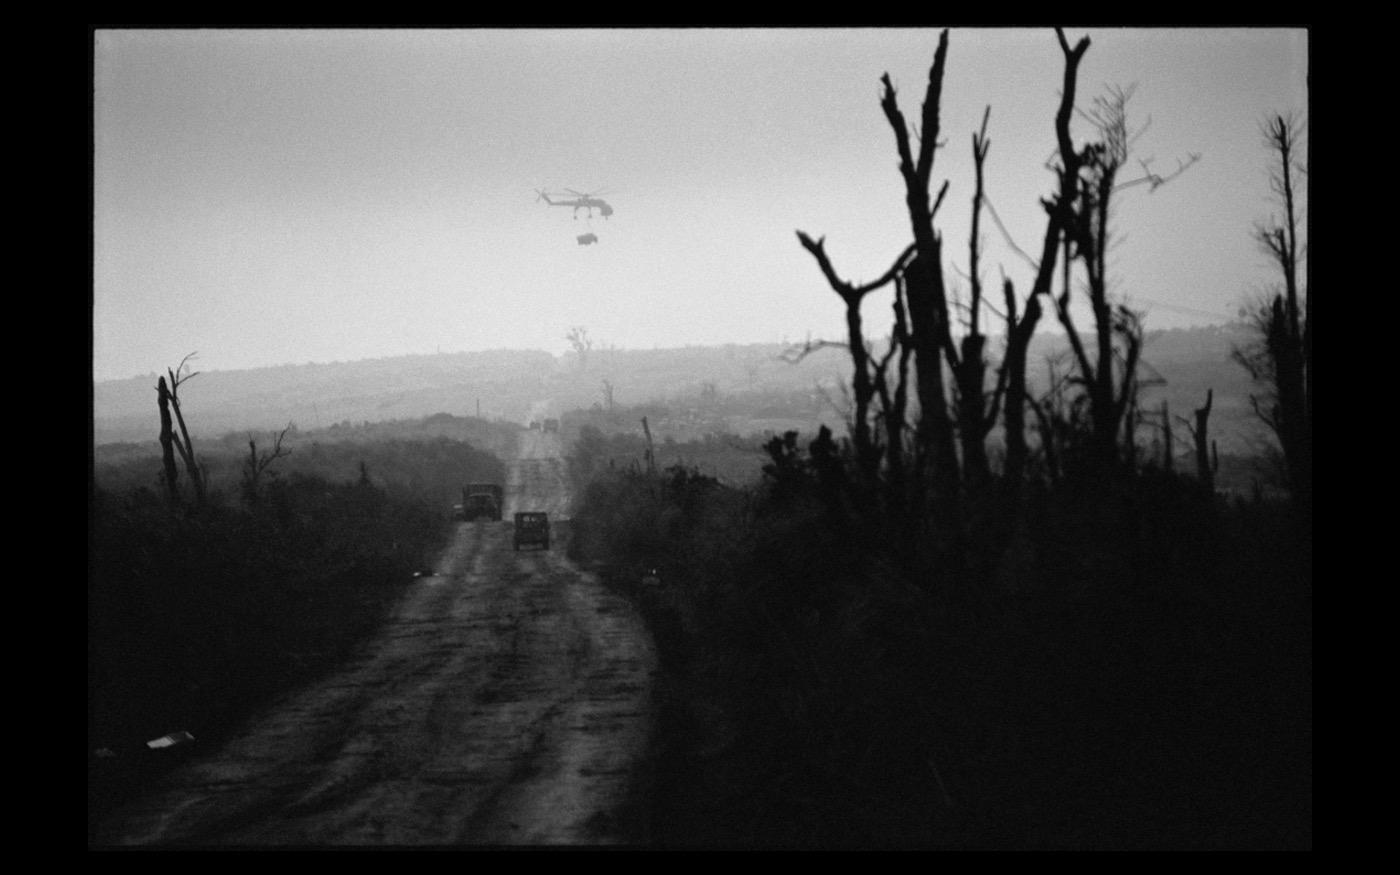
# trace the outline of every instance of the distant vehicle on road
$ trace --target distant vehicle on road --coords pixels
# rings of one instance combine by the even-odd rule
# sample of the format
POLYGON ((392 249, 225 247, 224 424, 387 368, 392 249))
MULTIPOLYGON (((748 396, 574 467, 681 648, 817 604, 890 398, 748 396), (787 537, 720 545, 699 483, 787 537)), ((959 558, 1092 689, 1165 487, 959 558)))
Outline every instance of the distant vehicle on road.
POLYGON ((541 426, 540 422, 537 420, 532 420, 529 424, 529 429, 534 430, 539 430, 541 426))
POLYGON ((543 512, 517 512, 514 516, 514 547, 517 552, 523 545, 538 544, 548 551, 550 545, 550 526, 547 513, 543 512))
POLYGON ((559 419, 544 419, 544 431, 556 433, 559 431, 559 419))
POLYGON ((470 521, 483 517, 496 522, 502 520, 503 488, 495 484, 472 483, 463 487, 463 502, 459 506, 462 519, 470 521))

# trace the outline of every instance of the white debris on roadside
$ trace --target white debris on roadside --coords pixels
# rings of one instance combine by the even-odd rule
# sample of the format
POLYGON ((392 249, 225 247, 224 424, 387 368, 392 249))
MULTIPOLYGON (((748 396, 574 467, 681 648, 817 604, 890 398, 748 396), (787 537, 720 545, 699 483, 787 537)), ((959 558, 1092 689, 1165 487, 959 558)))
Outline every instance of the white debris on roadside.
POLYGON ((186 731, 180 731, 163 736, 146 742, 146 746, 152 750, 172 747, 181 744, 194 741, 194 736, 186 731))

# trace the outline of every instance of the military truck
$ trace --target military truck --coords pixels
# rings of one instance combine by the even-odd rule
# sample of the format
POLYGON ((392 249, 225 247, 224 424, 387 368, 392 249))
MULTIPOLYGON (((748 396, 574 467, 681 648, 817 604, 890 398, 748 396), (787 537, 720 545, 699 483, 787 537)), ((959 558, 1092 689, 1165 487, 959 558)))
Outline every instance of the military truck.
POLYGON ((463 487, 463 500, 459 506, 462 519, 468 521, 484 518, 495 521, 502 520, 503 502, 503 488, 497 484, 471 483, 463 487))
POLYGON ((517 512, 514 516, 514 549, 519 551, 522 545, 539 544, 547 551, 550 546, 550 528, 547 512, 517 512))
POLYGON ((558 433, 560 424, 558 419, 550 418, 544 420, 543 427, 543 431, 551 433, 558 433))

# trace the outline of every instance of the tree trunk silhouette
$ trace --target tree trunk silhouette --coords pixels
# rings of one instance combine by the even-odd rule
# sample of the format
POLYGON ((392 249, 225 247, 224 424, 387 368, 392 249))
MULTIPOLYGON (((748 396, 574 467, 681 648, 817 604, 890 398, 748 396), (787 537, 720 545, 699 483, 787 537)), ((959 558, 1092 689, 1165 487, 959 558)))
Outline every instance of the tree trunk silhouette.
POLYGON ((158 380, 157 387, 161 429, 159 439, 162 450, 163 476, 169 499, 172 504, 178 504, 180 499, 178 484, 179 473, 175 458, 174 439, 170 409, 170 392, 165 377, 161 376, 158 380))
POLYGON ((1212 465, 1212 459, 1208 451, 1208 422, 1213 400, 1213 389, 1209 389, 1205 406, 1195 410, 1195 426, 1192 430, 1196 457, 1197 475, 1204 491, 1213 495, 1215 469, 1212 465))
POLYGON ((1303 173, 1296 152, 1300 125, 1292 116, 1274 115, 1262 127, 1267 147, 1277 156, 1278 168, 1269 175, 1272 192, 1284 213, 1282 220, 1270 219, 1255 226, 1255 237, 1282 273, 1284 290, 1254 312, 1256 340, 1250 347, 1235 350, 1235 359, 1248 370, 1253 379, 1267 388, 1266 398, 1250 397, 1256 413, 1274 433, 1282 452, 1289 490, 1296 504, 1310 510, 1312 486, 1312 369, 1311 296, 1300 286, 1299 273, 1301 257, 1298 239, 1298 207, 1294 181, 1294 172, 1303 173))
POLYGON ((656 471, 653 441, 647 418, 645 416, 640 419, 643 426, 646 443, 645 459, 647 467, 647 472, 649 476, 655 476, 656 471))
POLYGON ((1213 389, 1208 389, 1207 398, 1204 406, 1195 410, 1193 419, 1177 417, 1178 421, 1185 425, 1193 440, 1197 477, 1203 491, 1208 494, 1214 494, 1214 479, 1219 465, 1215 442, 1209 438, 1208 422, 1213 402, 1213 389))
POLYGON ((880 398, 885 435, 885 445, 890 499, 897 511, 902 511, 913 496, 906 494, 909 486, 906 476, 904 435, 908 396, 907 389, 908 362, 913 350, 909 342, 903 275, 895 275, 895 298, 893 304, 894 321, 889 349, 875 370, 875 389, 880 398), (897 360, 894 391, 889 390, 889 364, 897 360))
POLYGON ((986 129, 990 106, 972 142, 977 182, 972 204, 973 232, 969 247, 973 287, 967 335, 954 343, 941 261, 942 238, 932 223, 948 189, 946 180, 935 198, 930 198, 930 180, 939 131, 939 112, 948 41, 947 30, 940 34, 924 97, 917 156, 889 74, 882 75, 881 107, 894 134, 914 242, 880 280, 860 286, 838 278, 824 250, 824 237, 816 242, 799 230, 799 241, 814 255, 829 283, 846 305, 848 349, 854 364, 853 390, 856 410, 852 430, 859 465, 868 475, 878 472, 881 449, 869 423, 871 401, 879 395, 886 440, 884 451, 889 471, 902 476, 907 469, 903 455, 905 368, 912 357, 920 411, 912 442, 914 479, 922 480, 927 472, 936 494, 955 500, 966 475, 967 484, 983 483, 990 477, 986 440, 1005 402, 1008 421, 1008 473, 1019 481, 1030 453, 1025 443, 1026 351, 1042 312, 1038 297, 1049 294, 1059 249, 1074 225, 1083 159, 1073 148, 1068 126, 1073 115, 1078 66, 1090 43, 1087 36, 1071 49, 1060 30, 1056 32, 1065 57, 1064 85, 1054 123, 1060 156, 1058 192, 1042 203, 1048 218, 1037 273, 1023 316, 1017 319, 1013 285, 1007 280, 1007 352, 991 393, 986 390, 986 337, 981 331, 980 216, 984 201, 984 166, 989 147, 986 129), (863 295, 891 280, 896 280, 896 327, 890 348, 881 360, 873 363, 863 336, 859 307, 863 295), (949 409, 942 370, 948 364, 956 394, 955 413, 949 409), (897 353, 900 379, 891 394, 889 367, 897 353))
POLYGON ((1018 320, 1014 285, 1008 278, 1003 284, 1007 327, 1007 344, 1002 366, 1005 377, 1003 425, 1005 433, 1006 455, 1003 477, 1013 489, 1024 478, 1025 466, 1029 453, 1025 433, 1026 426, 1025 415, 1027 401, 1026 378, 1028 346, 1042 312, 1038 297, 1033 294, 1027 302, 1025 312, 1018 320))
POLYGON ((191 438, 183 415, 178 393, 180 385, 197 375, 199 372, 184 373, 185 365, 195 354, 191 353, 184 358, 177 369, 166 369, 170 379, 168 396, 169 408, 173 413, 180 430, 180 434, 172 434, 172 442, 182 458, 190 481, 195 493, 196 507, 203 507, 206 499, 206 487, 205 478, 195 455, 191 438))
POLYGON ((918 157, 913 156, 906 122, 897 104, 896 93, 887 72, 882 78, 884 90, 880 104, 895 136, 906 193, 906 204, 917 253, 907 272, 907 301, 920 410, 916 439, 920 452, 931 458, 933 482, 945 497, 955 497, 960 479, 952 425, 947 406, 942 365, 942 351, 951 347, 945 287, 941 265, 941 236, 933 229, 933 220, 947 190, 946 181, 935 200, 930 204, 929 183, 939 131, 939 109, 949 33, 945 29, 940 35, 923 104, 918 157))
POLYGON ((255 439, 249 434, 249 455, 244 463, 242 475, 242 494, 245 501, 250 505, 258 504, 261 492, 260 488, 262 475, 273 462, 290 455, 291 449, 282 447, 285 436, 292 427, 290 423, 282 432, 274 434, 273 449, 259 454, 255 439))
MULTIPOLYGON (((1087 144, 1078 156, 1077 164, 1087 175, 1080 185, 1068 231, 1075 258, 1085 269, 1087 294, 1093 321, 1094 356, 1090 357, 1071 316, 1069 283, 1056 301, 1056 313, 1067 334, 1080 375, 1079 381, 1088 399, 1090 462, 1102 469, 1132 465, 1130 410, 1135 406, 1137 362, 1142 348, 1141 319, 1126 307, 1109 301, 1107 252, 1109 244, 1109 222, 1112 197, 1119 185, 1118 174, 1128 156, 1129 136, 1126 119, 1126 103, 1131 92, 1114 89, 1109 98, 1096 100, 1098 109, 1089 117, 1098 127, 1102 141, 1087 144), (1123 449, 1119 445, 1120 429, 1125 429, 1123 449)), ((1067 134, 1061 144, 1061 157, 1074 151, 1067 134)), ((1154 187, 1165 180, 1155 176, 1154 187)))
POLYGON ((1274 187, 1284 209, 1284 222, 1260 233, 1283 274, 1285 285, 1284 296, 1274 302, 1271 324, 1271 354, 1274 360, 1279 411, 1278 435, 1285 457, 1291 490, 1298 503, 1310 507, 1312 484, 1311 351, 1310 294, 1307 301, 1308 311, 1306 321, 1300 312, 1299 299, 1297 219, 1293 178, 1297 125, 1290 119, 1275 115, 1267 130, 1270 144, 1278 156, 1279 168, 1274 178, 1274 187))
MULTIPOLYGON (((1065 60, 1060 101, 1054 123, 1060 163, 1057 169, 1058 191, 1052 198, 1040 200, 1047 219, 1034 281, 1022 316, 1017 320, 1014 287, 1010 280, 1004 281, 1003 290, 1007 313, 1007 347, 1002 366, 1006 376, 1003 419, 1007 444, 1005 476, 1014 486, 1023 477, 1028 451, 1025 441, 1025 411, 1028 404, 1036 415, 1048 472, 1052 479, 1059 479, 1060 467, 1050 415, 1026 395, 1027 350, 1042 312, 1040 297, 1050 295, 1057 259, 1063 245, 1067 251, 1068 229, 1072 223, 1079 185, 1080 159, 1073 147, 1069 126, 1074 110, 1078 67, 1091 42, 1086 35, 1072 49, 1058 28, 1056 34, 1065 60)), ((1068 267, 1068 251, 1064 263, 1068 267)))
POLYGON ((182 412, 178 391, 180 385, 197 374, 197 372, 185 373, 186 363, 196 354, 192 353, 184 358, 177 369, 167 369, 168 383, 165 376, 158 379, 157 389, 161 428, 159 439, 162 449, 163 476, 171 503, 178 503, 180 499, 178 484, 178 470, 175 459, 176 452, 184 464, 194 491, 196 506, 203 507, 206 499, 206 486, 204 474, 194 454, 192 441, 182 412), (179 425, 179 434, 174 429, 175 423, 179 425))
POLYGON ((973 133, 972 144, 975 172, 975 189, 972 201, 971 233, 969 242, 970 298, 967 331, 956 350, 950 343, 945 349, 954 380, 964 479, 970 487, 981 488, 990 479, 990 468, 985 444, 987 436, 996 421, 1005 385, 1006 372, 1003 367, 989 401, 984 388, 987 365, 984 355, 986 338, 980 331, 980 318, 982 291, 980 276, 980 217, 984 193, 984 165, 989 146, 985 131, 991 110, 987 106, 979 133, 973 133))

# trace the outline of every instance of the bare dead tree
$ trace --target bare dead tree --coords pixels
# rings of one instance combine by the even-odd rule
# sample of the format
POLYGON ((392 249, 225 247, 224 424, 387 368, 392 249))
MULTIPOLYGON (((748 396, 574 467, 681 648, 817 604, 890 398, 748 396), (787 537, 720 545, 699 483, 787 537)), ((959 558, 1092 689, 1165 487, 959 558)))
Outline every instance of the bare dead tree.
POLYGON ((1283 278, 1283 291, 1255 311, 1257 341, 1252 346, 1235 351, 1235 357, 1266 390, 1263 398, 1251 397, 1257 415, 1272 429, 1282 451, 1291 494, 1299 505, 1310 508, 1312 483, 1312 368, 1311 297, 1298 276, 1304 257, 1298 238, 1301 211, 1295 180, 1306 172, 1298 153, 1301 123, 1293 116, 1275 115, 1264 124, 1265 141, 1279 163, 1269 176, 1272 192, 1283 213, 1282 218, 1271 217, 1255 226, 1254 237, 1278 267, 1283 278))
POLYGON ((921 416, 916 433, 916 451, 922 456, 932 456, 933 478, 947 497, 956 494, 959 477, 952 422, 945 398, 943 374, 943 351, 951 346, 946 290, 941 265, 941 238, 932 224, 948 188, 946 180, 935 199, 930 200, 930 180, 940 128, 940 99, 948 46, 948 30, 942 31, 930 71, 922 111, 917 157, 912 151, 908 129, 888 73, 882 75, 883 90, 881 106, 895 137, 900 172, 905 186, 907 212, 911 223, 916 255, 907 272, 907 303, 921 416))
POLYGON ((1015 291, 1011 279, 1004 279, 1003 292, 1006 311, 1006 348, 1001 368, 1004 385, 1004 413, 1003 420, 1006 448, 1003 476, 1013 488, 1022 480, 1029 452, 1025 436, 1025 410, 1027 402, 1026 377, 1028 347, 1042 312, 1038 294, 1033 293, 1027 301, 1025 312, 1018 319, 1015 291))
POLYGON ((573 326, 564 338, 569 341, 578 357, 580 371, 585 370, 589 354, 593 346, 593 341, 588 337, 586 329, 580 326, 573 326))
MULTIPOLYGON (((1091 454, 1100 464, 1108 464, 1118 459, 1117 436, 1126 400, 1119 407, 1114 376, 1114 357, 1113 306, 1107 296, 1107 217, 1116 174, 1125 156, 1100 143, 1089 143, 1084 149, 1083 158, 1089 177, 1082 186, 1074 224, 1070 233, 1075 255, 1086 266, 1088 294, 1095 328, 1096 354, 1092 361, 1085 349, 1070 311, 1070 287, 1066 287, 1057 301, 1057 315, 1065 329, 1079 369, 1079 382, 1090 401, 1092 429, 1091 454)), ((1119 115, 1100 128, 1109 140, 1121 133, 1123 117, 1119 115)))
MULTIPOLYGON (((1162 432, 1162 462, 1163 470, 1170 473, 1174 470, 1174 445, 1168 401, 1164 398, 1161 403, 1160 417, 1162 432)), ((1209 407, 1209 395, 1208 397, 1207 410, 1209 407)))
POLYGON ((163 455, 164 475, 171 502, 179 502, 177 481, 178 475, 172 450, 177 451, 184 464, 195 494, 196 505, 203 507, 206 496, 206 485, 203 471, 196 459, 191 438, 182 411, 177 389, 184 383, 196 376, 198 372, 185 373, 187 362, 197 354, 192 353, 184 357, 176 370, 167 368, 168 382, 165 377, 159 378, 157 388, 161 422, 160 441, 163 455), (171 421, 172 412, 180 433, 175 433, 171 421))
POLYGON ((875 368, 874 384, 881 403, 881 415, 884 425, 887 466, 892 496, 896 496, 899 506, 903 505, 902 489, 905 485, 905 456, 904 435, 908 396, 908 364, 913 351, 909 338, 908 324, 905 303, 904 277, 898 273, 895 278, 895 298, 893 304, 894 323, 889 347, 875 368), (893 392, 889 386, 890 377, 889 368, 892 360, 897 360, 893 392))
POLYGON ((980 130, 971 137, 975 171, 975 191, 972 199, 969 250, 970 297, 966 333, 956 349, 950 342, 943 348, 954 380, 959 439, 962 449, 963 476, 969 485, 980 486, 990 479, 990 470, 985 441, 997 419, 1007 376, 1007 368, 1000 368, 996 385, 989 397, 984 388, 987 365, 985 354, 986 337, 981 331, 982 288, 980 274, 980 216, 984 200, 984 165, 990 145, 986 132, 991 107, 987 106, 980 130))
POLYGON ((904 250, 886 273, 873 282, 856 285, 841 279, 836 273, 824 248, 824 238, 814 241, 801 230, 796 233, 802 245, 812 254, 831 287, 842 299, 846 306, 847 346, 853 365, 854 418, 853 425, 853 437, 858 465, 867 477, 873 477, 878 468, 880 454, 872 436, 869 419, 870 405, 875 392, 869 360, 870 356, 864 336, 860 311, 861 300, 867 294, 893 281, 896 275, 902 271, 914 250, 912 245, 904 250))
MULTIPOLYGON (((1095 124, 1100 139, 1085 146, 1078 155, 1083 176, 1066 244, 1086 273, 1085 288, 1093 320, 1094 356, 1086 350, 1070 312, 1069 261, 1066 257, 1066 288, 1056 300, 1056 313, 1067 334, 1079 372, 1077 382, 1088 400, 1089 454, 1095 465, 1111 467, 1132 462, 1132 437, 1135 425, 1136 371, 1143 341, 1141 315, 1110 299, 1107 256, 1110 240, 1109 222, 1114 192, 1143 180, 1119 181, 1119 173, 1128 160, 1134 136, 1127 125, 1127 106, 1132 89, 1114 88, 1106 95, 1095 99, 1095 108, 1085 116, 1095 124), (1123 446, 1118 443, 1123 428, 1123 446)), ((1073 149, 1072 143, 1061 143, 1062 152, 1073 149)), ((1190 165, 1184 163, 1173 177, 1190 165)), ((1155 188, 1166 179, 1158 176, 1155 188)))
POLYGON ((1178 417, 1178 421, 1182 422, 1190 432, 1194 445, 1198 480, 1203 490, 1209 494, 1214 494, 1214 477, 1218 470, 1218 457, 1214 452, 1214 442, 1208 439, 1208 422, 1213 402, 1213 389, 1209 389, 1204 407, 1194 410, 1194 422, 1183 417, 1178 417))
POLYGON ((178 484, 179 472, 175 457, 174 438, 170 408, 170 390, 165 377, 160 376, 156 388, 158 395, 158 405, 160 417, 160 429, 159 440, 162 448, 163 478, 170 503, 174 505, 179 503, 180 497, 178 484))
MULTIPOLYGON (((1078 66, 1090 43, 1086 36, 1072 49, 1059 30, 1057 35, 1065 57, 1064 87, 1055 125, 1060 157, 1058 193, 1051 200, 1041 200, 1048 216, 1042 255, 1024 317, 1017 319, 1013 288, 1008 281, 1008 353, 991 393, 986 390, 985 336, 981 330, 980 211, 986 202, 983 171, 989 144, 986 134, 987 110, 981 130, 972 136, 978 183, 972 204, 974 231, 969 247, 972 286, 967 335, 955 345, 950 328, 948 296, 941 265, 941 237, 932 223, 949 187, 945 180, 936 197, 930 197, 930 179, 938 142, 941 89, 946 60, 948 33, 943 31, 936 50, 923 103, 917 156, 889 74, 882 75, 881 107, 894 134, 914 243, 879 282, 860 287, 837 278, 822 245, 799 231, 799 239, 817 259, 832 286, 847 304, 849 349, 855 364, 856 442, 863 469, 877 468, 879 453, 866 419, 873 396, 879 394, 889 453, 901 446, 902 407, 893 394, 885 383, 897 348, 902 369, 913 358, 920 411, 913 444, 916 474, 931 465, 934 482, 943 495, 956 495, 961 478, 955 435, 961 437, 963 462, 971 480, 984 480, 988 473, 985 439, 999 414, 1001 400, 1015 398, 1014 426, 1018 443, 1007 452, 1018 477, 1027 454, 1024 442, 1025 352, 1041 314, 1038 295, 1049 294, 1059 247, 1069 236, 1076 214, 1084 155, 1073 148, 1068 126, 1073 113, 1078 66), (884 357, 873 364, 860 330, 859 306, 861 295, 897 276, 896 333, 884 357), (952 370, 957 397, 957 430, 945 397, 943 364, 952 370)), ((809 343, 786 358, 796 360, 828 342, 809 343)))
POLYGON ((653 440, 647 417, 643 416, 641 422, 643 426, 646 443, 645 458, 647 469, 648 476, 654 476, 656 472, 654 449, 653 440))
POLYGON ((249 457, 244 460, 242 486, 244 499, 250 504, 256 504, 259 498, 261 477, 272 463, 291 454, 292 450, 283 446, 283 442, 292 425, 290 424, 280 432, 275 434, 272 449, 258 453, 256 441, 250 433, 249 438, 249 457))
POLYGON ((1114 330, 1123 340, 1125 348, 1121 353, 1115 350, 1115 360, 1123 362, 1119 395, 1122 411, 1122 457, 1126 469, 1132 471, 1137 465, 1137 451, 1136 434, 1140 418, 1138 395, 1141 385, 1138 369, 1144 338, 1142 315, 1124 306, 1119 306, 1114 330))
MULTIPOLYGON (((1069 264, 1068 241, 1079 193, 1082 157, 1074 148, 1070 132, 1070 122, 1073 116, 1079 66, 1091 42, 1086 35, 1072 48, 1058 28, 1056 34, 1064 59, 1061 99, 1054 120, 1054 125, 1059 163, 1052 167, 1057 176, 1057 193, 1050 198, 1040 200, 1047 217, 1039 261, 1029 259, 1036 272, 1023 314, 1018 318, 1014 286, 1008 278, 1003 281, 1003 294, 1006 311, 1006 347, 1002 365, 1004 380, 1004 425, 1007 447, 1004 477, 1013 487, 1022 478, 1029 453, 1025 440, 1025 408, 1030 405, 1038 420, 1047 468, 1052 478, 1059 478, 1059 466, 1055 433, 1050 417, 1056 412, 1047 406, 1043 408, 1028 396, 1026 388, 1026 358, 1029 345, 1042 314, 1040 298, 1051 294, 1057 258, 1063 245, 1065 249, 1065 267, 1069 264)), ((984 193, 980 201, 988 206, 994 220, 1001 224, 984 193)), ((1052 370, 1052 386, 1056 383, 1052 370)))

